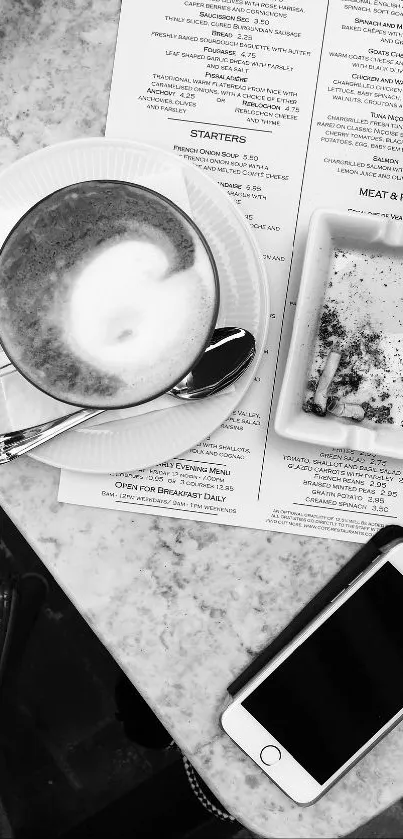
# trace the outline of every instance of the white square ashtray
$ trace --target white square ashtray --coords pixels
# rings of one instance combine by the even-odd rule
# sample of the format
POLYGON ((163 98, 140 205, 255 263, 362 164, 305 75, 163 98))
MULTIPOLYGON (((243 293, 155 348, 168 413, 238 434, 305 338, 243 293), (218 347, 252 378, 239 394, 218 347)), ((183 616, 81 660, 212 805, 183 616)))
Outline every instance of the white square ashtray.
POLYGON ((282 436, 310 443, 358 450, 403 459, 403 223, 389 219, 340 211, 316 210, 311 218, 292 335, 275 421, 275 431, 282 436))

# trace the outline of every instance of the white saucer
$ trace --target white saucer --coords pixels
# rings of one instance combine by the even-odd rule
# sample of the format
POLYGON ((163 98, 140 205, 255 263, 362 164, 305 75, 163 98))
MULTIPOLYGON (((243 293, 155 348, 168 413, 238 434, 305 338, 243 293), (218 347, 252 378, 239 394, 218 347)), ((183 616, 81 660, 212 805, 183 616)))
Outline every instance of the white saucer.
POLYGON ((55 438, 34 451, 31 456, 44 463, 71 470, 98 473, 108 473, 144 468, 170 459, 194 446, 221 425, 239 403, 253 380, 266 343, 269 318, 269 299, 267 279, 263 260, 253 235, 245 219, 224 190, 197 168, 172 154, 150 146, 131 141, 101 138, 86 138, 50 146, 21 159, 0 174, 0 245, 24 212, 46 195, 66 185, 92 179, 114 179, 136 183, 142 176, 163 173, 180 164, 186 182, 192 217, 205 236, 213 252, 219 273, 221 298, 218 326, 240 326, 249 330, 255 336, 257 349, 255 360, 230 392, 198 402, 186 404, 178 409, 168 409, 91 428, 78 428, 55 438))

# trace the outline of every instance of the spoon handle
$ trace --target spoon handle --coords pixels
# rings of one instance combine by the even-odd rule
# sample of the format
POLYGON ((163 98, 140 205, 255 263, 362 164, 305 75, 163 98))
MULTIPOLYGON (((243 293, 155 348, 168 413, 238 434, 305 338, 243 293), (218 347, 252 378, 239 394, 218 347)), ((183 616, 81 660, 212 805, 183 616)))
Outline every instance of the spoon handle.
POLYGON ((61 433, 72 428, 97 415, 104 412, 103 409, 85 409, 77 411, 62 418, 58 418, 42 424, 19 430, 5 433, 0 435, 0 464, 6 463, 24 454, 61 433))
POLYGON ((11 362, 6 362, 0 365, 0 378, 10 373, 15 372, 16 372, 16 368, 14 366, 11 362))

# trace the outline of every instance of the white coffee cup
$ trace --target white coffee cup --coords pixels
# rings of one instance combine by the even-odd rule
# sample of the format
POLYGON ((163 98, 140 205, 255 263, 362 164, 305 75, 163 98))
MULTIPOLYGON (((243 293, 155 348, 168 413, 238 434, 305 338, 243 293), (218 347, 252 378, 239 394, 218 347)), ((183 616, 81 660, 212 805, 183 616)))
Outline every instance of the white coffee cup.
POLYGON ((0 251, 0 341, 11 361, 28 381, 47 394, 64 402, 85 407, 104 408, 122 408, 146 402, 168 391, 193 368, 209 343, 216 324, 219 305, 219 285, 217 268, 211 250, 202 233, 187 214, 166 197, 146 187, 120 181, 98 180, 78 183, 58 190, 40 201, 22 217, 6 239, 0 251))

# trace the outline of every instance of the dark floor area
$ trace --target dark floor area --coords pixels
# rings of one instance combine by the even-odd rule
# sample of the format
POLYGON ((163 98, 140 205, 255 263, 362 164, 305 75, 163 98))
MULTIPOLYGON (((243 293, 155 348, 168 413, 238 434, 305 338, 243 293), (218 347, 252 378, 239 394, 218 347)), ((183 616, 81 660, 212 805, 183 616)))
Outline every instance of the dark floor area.
MULTIPOLYGON (((79 839, 108 836, 117 839, 152 837, 164 839, 220 839, 226 837, 248 838, 252 835, 235 822, 220 821, 207 812, 192 793, 184 771, 182 757, 176 749, 158 750, 133 742, 133 728, 116 718, 116 684, 122 677, 120 669, 54 581, 4 513, 0 510, 0 580, 6 576, 35 571, 47 577, 49 591, 13 679, 2 689, 0 699, 0 796, 16 839, 79 839)), ((352 835, 358 839, 382 839, 388 837, 403 837, 403 806, 399 803, 352 835)), ((0 839, 7 839, 10 835, 0 812, 0 839)))
POLYGON ((170 836, 187 837, 196 828, 213 826, 209 836, 228 836, 227 824, 216 821, 196 800, 187 782, 180 753, 176 750, 161 751, 140 746, 128 739, 123 724, 116 719, 115 688, 122 675, 118 666, 2 511, 0 525, 0 578, 31 571, 45 575, 49 584, 49 594, 32 631, 14 679, 1 693, 0 746, 0 796, 17 839, 99 836, 170 836), (170 833, 160 832, 163 824, 169 827, 170 833))

